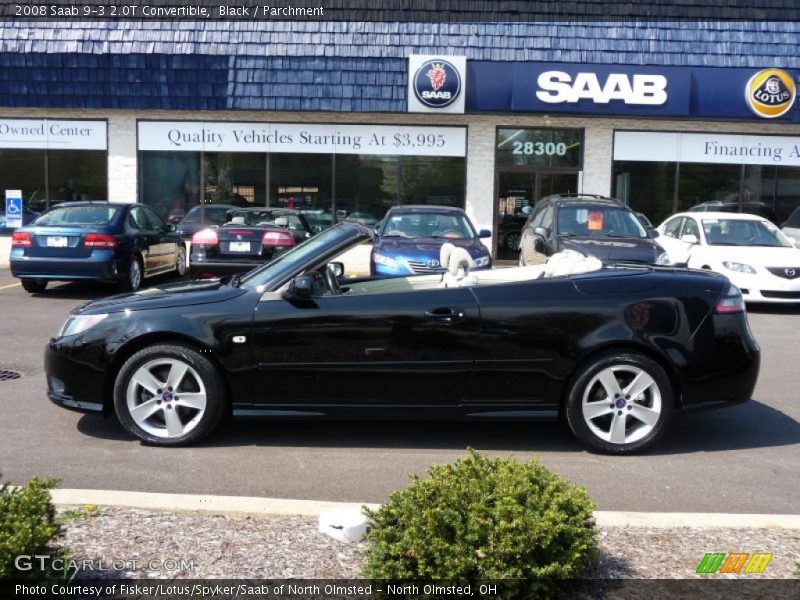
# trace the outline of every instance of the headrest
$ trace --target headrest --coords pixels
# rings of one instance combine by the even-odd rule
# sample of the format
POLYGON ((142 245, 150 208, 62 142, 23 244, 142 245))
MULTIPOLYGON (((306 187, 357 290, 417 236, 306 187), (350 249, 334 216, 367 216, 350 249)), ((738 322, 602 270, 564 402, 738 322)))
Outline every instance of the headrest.
POLYGON ((230 219, 230 224, 238 225, 242 225, 246 224, 244 216, 235 216, 230 219))
POLYGON ((447 268, 449 274, 455 277, 459 277, 459 271, 461 271, 461 276, 459 279, 464 277, 474 265, 474 261, 467 250, 463 248, 454 246, 449 257, 449 263, 447 268))
POLYGON ((440 258, 440 265, 442 269, 448 269, 450 259, 452 251, 457 247, 451 243, 447 242, 441 246, 439 260, 440 258))

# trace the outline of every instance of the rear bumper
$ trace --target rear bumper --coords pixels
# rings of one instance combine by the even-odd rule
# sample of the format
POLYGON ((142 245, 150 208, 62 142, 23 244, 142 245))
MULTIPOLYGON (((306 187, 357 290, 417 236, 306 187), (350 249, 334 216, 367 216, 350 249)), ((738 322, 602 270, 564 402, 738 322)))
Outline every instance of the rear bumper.
POLYGON ((73 346, 73 342, 62 340, 51 340, 45 349, 44 362, 47 381, 47 395, 52 402, 66 409, 84 413, 101 414, 105 412, 103 388, 105 383, 104 373, 87 365, 86 361, 81 359, 81 348, 73 346))
POLYGON ((102 280, 113 280, 126 271, 111 251, 95 251, 92 256, 85 258, 54 258, 28 257, 12 251, 10 258, 10 268, 13 276, 19 278, 29 278, 66 281, 87 279, 102 280))
POLYGON ((196 278, 219 277, 239 273, 243 273, 263 265, 270 259, 266 259, 258 261, 215 261, 197 260, 193 258, 190 261, 189 271, 192 278, 196 278))
POLYGON ((715 314, 703 324, 693 340, 693 354, 688 357, 688 363, 682 371, 681 384, 683 395, 683 409, 702 409, 738 404, 750 400, 756 385, 760 368, 760 348, 750 332, 745 313, 732 314, 715 314))

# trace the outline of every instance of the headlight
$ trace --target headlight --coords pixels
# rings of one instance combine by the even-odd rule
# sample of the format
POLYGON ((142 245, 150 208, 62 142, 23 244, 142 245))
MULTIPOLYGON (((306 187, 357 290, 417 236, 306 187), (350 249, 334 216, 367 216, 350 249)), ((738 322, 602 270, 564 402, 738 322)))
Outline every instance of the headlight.
POLYGON ((108 317, 108 314, 98 314, 94 315, 79 315, 69 317, 59 332, 58 337, 73 335, 83 332, 93 327, 108 317))
POLYGON ((755 274, 756 272, 750 265, 742 263, 734 262, 727 262, 723 261, 723 266, 727 269, 736 272, 742 273, 755 274))
POLYGON ((665 252, 661 252, 657 257, 655 263, 657 265, 670 265, 671 261, 667 253, 665 252))
POLYGON ((485 256, 474 259, 475 266, 476 268, 485 267, 489 265, 491 261, 491 259, 489 255, 485 256))
POLYGON ((374 260, 376 264, 379 264, 393 270, 400 270, 400 266, 398 262, 393 258, 376 253, 374 256, 374 260))

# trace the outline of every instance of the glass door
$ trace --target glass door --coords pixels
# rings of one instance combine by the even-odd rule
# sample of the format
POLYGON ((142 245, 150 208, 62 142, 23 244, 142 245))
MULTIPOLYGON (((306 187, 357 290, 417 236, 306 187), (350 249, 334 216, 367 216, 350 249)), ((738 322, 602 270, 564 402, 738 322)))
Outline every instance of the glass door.
POLYGON ((537 173, 538 185, 538 192, 536 198, 537 200, 544 197, 554 194, 561 194, 576 193, 578 190, 578 174, 574 172, 570 173, 558 172, 545 172, 541 171, 537 173))
POLYGON ((517 260, 518 254, 518 247, 521 230, 528 216, 524 209, 534 205, 535 172, 499 171, 497 186, 498 193, 496 206, 497 220, 496 250, 495 254, 496 260, 517 260))

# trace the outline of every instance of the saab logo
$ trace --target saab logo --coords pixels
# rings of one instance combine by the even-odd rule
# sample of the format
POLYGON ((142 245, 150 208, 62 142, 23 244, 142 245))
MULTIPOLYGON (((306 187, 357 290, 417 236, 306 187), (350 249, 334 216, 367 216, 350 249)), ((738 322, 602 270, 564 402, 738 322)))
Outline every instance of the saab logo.
POLYGON ((540 90, 535 94, 540 101, 551 104, 568 103, 577 103, 582 100, 590 100, 597 104, 607 104, 613 101, 620 101, 632 105, 661 105, 667 102, 667 79, 664 75, 650 74, 634 74, 632 78, 625 74, 609 74, 602 86, 595 73, 578 73, 573 82, 571 74, 559 71, 547 71, 540 74, 537 80, 540 90))
POLYGON ((419 68, 414 76, 413 87, 416 97, 422 104, 434 108, 441 108, 452 104, 458 97, 461 91, 461 78, 457 69, 449 62, 437 59, 425 63, 419 68))
POLYGON ((796 95, 796 85, 791 75, 781 69, 765 69, 752 76, 746 85, 746 100, 749 108, 755 115, 765 118, 775 118, 786 114, 793 106, 796 95))
POLYGON ((708 574, 721 573, 740 573, 744 566, 744 573, 763 573, 766 568, 773 557, 773 553, 735 553, 727 554, 723 552, 718 552, 714 553, 706 553, 697 568, 696 573, 708 574))

